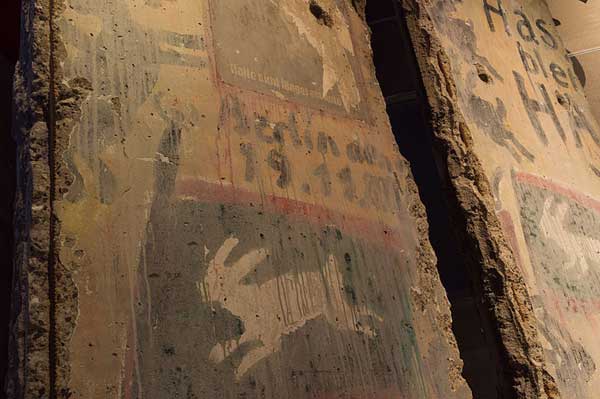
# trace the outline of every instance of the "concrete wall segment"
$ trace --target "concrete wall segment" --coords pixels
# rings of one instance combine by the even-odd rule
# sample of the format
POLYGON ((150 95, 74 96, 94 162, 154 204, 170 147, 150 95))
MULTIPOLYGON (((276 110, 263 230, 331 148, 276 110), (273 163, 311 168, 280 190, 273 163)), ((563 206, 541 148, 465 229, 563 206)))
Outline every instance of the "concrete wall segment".
MULTIPOLYGON (((472 229, 471 235, 481 248, 491 250, 483 259, 484 277, 501 272, 504 293, 489 291, 489 309, 498 316, 498 325, 510 362, 506 369, 518 394, 527 397, 594 397, 597 387, 595 324, 597 316, 592 306, 574 307, 582 293, 593 298, 594 287, 582 281, 596 281, 594 267, 588 267, 596 256, 594 228, 588 226, 595 212, 590 206, 598 195, 598 129, 545 3, 530 1, 434 1, 409 3, 414 38, 430 99, 437 137, 441 140, 445 165, 453 182, 458 203, 472 229), (540 254, 540 247, 559 255, 549 259, 540 254), (581 253, 575 262, 562 251, 581 253), (511 245, 513 255, 506 255, 507 243, 511 245), (571 202, 568 198, 574 197, 588 200, 571 202), (491 240, 497 248, 488 248, 491 240), (565 190, 575 194, 565 197, 565 190)), ((484 290, 493 288, 489 280, 484 282, 484 290)))
MULTIPOLYGON (((52 387, 49 393, 24 392, 24 397, 119 398, 148 397, 343 397, 464 398, 471 397, 460 375, 460 362, 451 332, 447 304, 426 238, 424 212, 406 166, 396 147, 373 70, 366 26, 348 2, 331 0, 318 3, 329 18, 314 18, 308 1, 296 0, 277 8, 270 0, 237 2, 136 0, 31 2, 33 40, 46 41, 31 57, 51 74, 38 76, 50 85, 40 87, 40 146, 51 154, 39 162, 52 184, 33 179, 33 189, 47 194, 40 240, 49 246, 39 263, 39 275, 52 280, 39 315, 52 315, 41 337, 52 344, 25 355, 40 357, 36 377, 30 364, 18 365, 29 378, 16 384, 26 390, 52 387), (236 48, 230 38, 266 32, 236 48), (215 28, 223 18, 234 19, 225 32, 215 28), (49 263, 51 275, 41 272, 49 263)), ((29 125, 22 135, 34 137, 35 126, 29 125)))

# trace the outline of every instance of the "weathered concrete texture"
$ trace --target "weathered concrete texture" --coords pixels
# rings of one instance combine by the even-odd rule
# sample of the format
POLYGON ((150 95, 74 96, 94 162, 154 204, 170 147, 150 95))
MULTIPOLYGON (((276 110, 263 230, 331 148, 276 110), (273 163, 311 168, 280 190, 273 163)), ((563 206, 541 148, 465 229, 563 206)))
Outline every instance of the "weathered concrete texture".
POLYGON ((598 179, 599 145, 598 127, 591 114, 546 6, 542 1, 410 1, 406 6, 412 33, 431 107, 436 144, 442 167, 448 172, 457 220, 462 221, 475 260, 473 274, 481 283, 479 290, 485 300, 484 307, 495 322, 504 360, 501 365, 504 378, 503 397, 536 398, 593 398, 599 390, 597 323, 598 254, 600 250, 596 224, 600 183, 598 179))
POLYGON ((49 353, 50 349, 50 314, 48 262, 50 249, 50 185, 48 127, 46 121, 50 78, 49 68, 50 46, 47 40, 49 28, 47 22, 49 9, 47 4, 42 4, 37 9, 33 1, 23 1, 22 57, 15 71, 16 125, 20 128, 14 132, 18 147, 18 186, 16 196, 16 247, 13 304, 13 320, 11 328, 11 352, 9 362, 10 371, 7 380, 7 393, 9 397, 49 397, 50 373, 49 353))
MULTIPOLYGON (((24 202, 24 209, 46 212, 21 224, 44 248, 37 253, 22 252, 25 271, 35 269, 44 280, 34 287, 21 286, 25 299, 43 306, 34 316, 51 316, 37 336, 30 335, 26 319, 17 331, 47 345, 34 353, 20 344, 26 356, 40 356, 36 376, 30 363, 19 367, 29 378, 15 381, 33 397, 32 388, 52 386, 52 397, 89 398, 239 397, 300 398, 471 398, 460 372, 461 364, 450 328, 448 305, 438 278, 417 191, 394 142, 372 66, 366 26, 351 2, 332 0, 310 1, 241 0, 233 2, 186 0, 56 1, 50 13, 47 3, 31 0, 30 41, 51 39, 51 44, 31 53, 36 65, 22 65, 23 77, 40 81, 39 114, 24 108, 35 122, 24 126, 22 138, 38 139, 42 153, 29 186, 45 195, 43 204, 24 202)), ((38 198, 25 191, 22 199, 38 198)))

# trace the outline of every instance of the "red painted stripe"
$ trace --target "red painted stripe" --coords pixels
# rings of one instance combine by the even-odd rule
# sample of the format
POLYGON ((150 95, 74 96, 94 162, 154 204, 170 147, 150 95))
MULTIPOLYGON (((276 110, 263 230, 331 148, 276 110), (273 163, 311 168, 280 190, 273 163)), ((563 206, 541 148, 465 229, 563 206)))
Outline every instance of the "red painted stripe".
MULTIPOLYGON (((516 180, 523 183, 559 194, 576 202, 586 208, 600 213, 600 201, 589 196, 557 183, 545 178, 536 175, 520 172, 515 174, 516 180)), ((558 304, 564 303, 568 311, 572 313, 583 313, 587 315, 597 315, 600 308, 600 298, 576 298, 565 295, 564 291, 557 290, 550 288, 542 294, 554 303, 554 308, 560 312, 561 308, 558 304)), ((513 231, 508 234, 514 234, 514 225, 513 231)))
POLYGON ((192 178, 186 178, 178 181, 176 185, 176 195, 180 198, 192 198, 198 201, 213 203, 240 205, 248 207, 255 206, 259 209, 274 213, 284 214, 293 221, 306 222, 320 227, 334 225, 345 233, 354 236, 388 247, 407 250, 406 245, 412 241, 415 243, 411 249, 416 245, 416 230, 413 222, 408 218, 397 217, 397 227, 393 227, 386 223, 374 221, 365 218, 347 215, 334 211, 323 206, 268 194, 263 194, 252 192, 229 185, 222 185, 192 178))
POLYGON ((362 393, 344 393, 340 392, 332 393, 321 393, 314 396, 315 399, 400 399, 404 398, 404 396, 397 387, 380 390, 375 391, 377 392, 369 392, 368 394, 362 393))
POLYGON ((600 214, 600 201, 597 200, 585 194, 575 191, 572 189, 554 182, 548 179, 527 173, 518 172, 515 176, 517 181, 526 183, 533 186, 551 191, 569 198, 577 202, 588 209, 592 209, 600 214))

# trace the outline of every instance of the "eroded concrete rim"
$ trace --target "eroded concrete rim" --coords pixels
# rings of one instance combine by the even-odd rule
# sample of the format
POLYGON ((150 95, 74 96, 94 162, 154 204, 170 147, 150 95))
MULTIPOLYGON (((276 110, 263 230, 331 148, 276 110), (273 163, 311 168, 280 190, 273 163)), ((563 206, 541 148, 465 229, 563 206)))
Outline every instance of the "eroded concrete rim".
POLYGON ((485 310, 491 319, 499 342, 501 361, 501 390, 505 396, 523 398, 560 398, 556 383, 544 363, 543 350, 538 335, 532 303, 525 283, 494 210, 494 199, 490 184, 484 173, 482 164, 475 153, 472 134, 460 109, 455 82, 451 71, 452 64, 438 36, 428 9, 431 5, 430 1, 407 0, 403 2, 411 37, 420 68, 429 108, 436 152, 440 154, 450 187, 449 201, 461 220, 473 258, 482 269, 470 271, 477 276, 478 293, 484 301, 485 310))

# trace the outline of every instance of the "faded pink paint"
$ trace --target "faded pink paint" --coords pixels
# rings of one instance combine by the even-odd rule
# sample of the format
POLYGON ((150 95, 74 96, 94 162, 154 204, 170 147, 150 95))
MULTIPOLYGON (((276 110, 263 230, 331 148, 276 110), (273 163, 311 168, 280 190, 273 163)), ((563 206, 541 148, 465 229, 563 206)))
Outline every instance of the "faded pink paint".
MULTIPOLYGON (((406 238, 411 230, 407 228, 401 231, 396 228, 381 222, 376 222, 365 218, 347 215, 332 210, 322 206, 277 196, 271 194, 263 195, 232 186, 224 186, 217 183, 211 183, 198 179, 187 178, 177 181, 175 192, 177 197, 190 198, 203 202, 246 205, 252 204, 261 206, 269 211, 285 214, 293 220, 304 221, 320 226, 335 224, 343 231, 348 234, 359 237, 368 241, 378 243, 390 248, 406 248, 406 238)), ((408 217, 404 218, 399 215, 400 220, 398 226, 409 226, 412 222, 408 217)))

